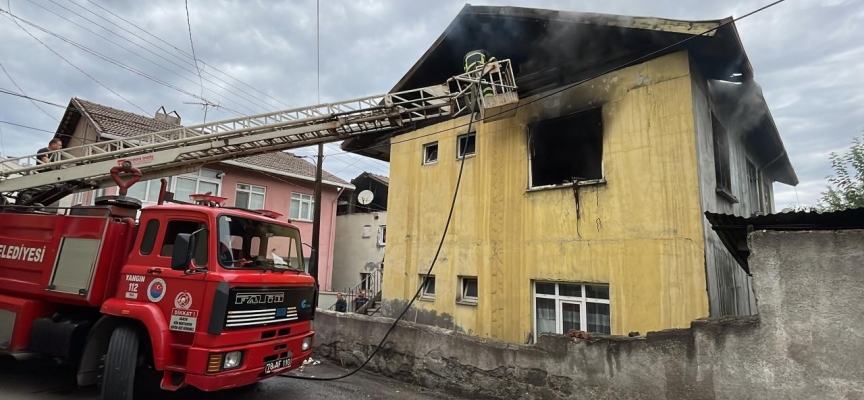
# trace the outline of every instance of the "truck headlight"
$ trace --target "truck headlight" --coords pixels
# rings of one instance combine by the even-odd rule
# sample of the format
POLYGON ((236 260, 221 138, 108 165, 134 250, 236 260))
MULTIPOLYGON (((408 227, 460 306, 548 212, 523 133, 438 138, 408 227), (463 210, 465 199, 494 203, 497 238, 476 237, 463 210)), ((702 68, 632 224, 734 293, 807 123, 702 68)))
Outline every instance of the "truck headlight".
POLYGON ((233 351, 224 354, 223 361, 223 370, 233 369, 239 367, 241 362, 242 354, 240 351, 233 351))
POLYGON ((305 338, 304 337, 302 344, 302 351, 306 351, 310 349, 312 345, 312 337, 310 336, 305 338))

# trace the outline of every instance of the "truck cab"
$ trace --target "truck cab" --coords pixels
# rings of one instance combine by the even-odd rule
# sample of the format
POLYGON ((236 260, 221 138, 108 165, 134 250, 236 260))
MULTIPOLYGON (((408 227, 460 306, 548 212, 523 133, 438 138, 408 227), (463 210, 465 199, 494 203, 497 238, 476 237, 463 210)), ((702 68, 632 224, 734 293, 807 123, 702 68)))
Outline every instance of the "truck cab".
POLYGON ((188 385, 207 392, 248 385, 298 367, 311 355, 314 334, 311 323, 315 313, 317 290, 314 278, 305 272, 299 229, 272 211, 222 207, 217 196, 198 195, 194 204, 161 204, 140 209, 122 197, 102 201, 95 206, 71 207, 67 213, 7 212, 0 219, 0 307, 0 324, 10 323, 11 329, 0 329, 0 351, 12 354, 40 354, 78 363, 78 385, 101 384, 105 400, 126 399, 154 388, 174 391, 188 385))

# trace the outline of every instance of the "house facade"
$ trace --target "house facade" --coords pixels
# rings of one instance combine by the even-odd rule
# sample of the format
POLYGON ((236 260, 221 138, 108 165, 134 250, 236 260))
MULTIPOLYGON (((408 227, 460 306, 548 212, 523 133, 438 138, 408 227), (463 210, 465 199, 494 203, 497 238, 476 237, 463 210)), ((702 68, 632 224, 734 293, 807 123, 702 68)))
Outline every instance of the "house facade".
POLYGON ((347 293, 358 288, 365 289, 370 296, 376 295, 380 288, 387 239, 387 203, 389 178, 365 171, 350 182, 356 188, 350 192, 346 191, 340 196, 337 209, 333 274, 333 290, 347 293), (368 196, 368 203, 362 201, 358 198, 368 196))
POLYGON ((521 99, 515 117, 491 122, 477 121, 468 132, 468 116, 408 128, 389 138, 362 138, 342 144, 347 150, 387 139, 392 143, 387 154, 366 154, 391 161, 389 233, 383 293, 385 315, 399 314, 419 289, 420 295, 407 319, 516 343, 534 340, 541 333, 566 333, 571 330, 620 335, 688 326, 694 318, 755 313, 755 301, 747 274, 742 271, 704 218, 705 210, 741 215, 773 211, 773 182, 797 185, 796 177, 732 24, 719 27, 721 21, 687 22, 505 7, 467 7, 393 90, 402 90, 435 83, 459 72, 459 55, 478 46, 513 62, 521 99), (464 169, 452 218, 443 247, 426 285, 420 288, 443 234, 463 157, 464 169), (645 58, 648 52, 711 28, 718 28, 713 36, 696 38, 687 45, 645 58), (471 43, 465 43, 465 32, 474 32, 471 43), (454 70, 440 70, 451 62, 454 70), (630 61, 630 66, 609 70, 630 61))
MULTIPOLYGON (((173 192, 177 200, 191 202, 189 195, 208 192, 226 198, 225 205, 253 209, 266 209, 282 214, 280 220, 289 221, 300 229, 303 240, 307 246, 302 246, 307 267, 310 256, 314 199, 315 164, 287 152, 273 152, 204 165, 197 171, 168 178, 167 190, 173 192)), ((64 147, 73 147, 99 140, 108 140, 151 132, 176 128, 180 122, 179 117, 157 112, 153 118, 135 114, 79 99, 72 98, 56 135, 63 140, 64 147)), ((351 184, 325 171, 322 175, 321 236, 320 240, 319 279, 322 290, 330 290, 333 267, 336 203, 342 191, 354 189, 351 184)), ((137 182, 130 188, 127 195, 141 200, 144 207, 157 204, 161 184, 159 180, 137 182)), ((81 192, 67 198, 74 204, 92 204, 97 196, 117 194, 117 187, 86 192, 81 192)))

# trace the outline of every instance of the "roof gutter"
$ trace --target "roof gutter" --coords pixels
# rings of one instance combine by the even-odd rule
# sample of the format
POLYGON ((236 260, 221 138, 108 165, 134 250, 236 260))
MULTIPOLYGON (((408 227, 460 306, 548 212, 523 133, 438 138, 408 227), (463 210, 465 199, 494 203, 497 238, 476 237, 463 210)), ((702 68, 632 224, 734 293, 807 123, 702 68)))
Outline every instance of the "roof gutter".
MULTIPOLYGON (((249 169, 272 174, 311 182, 315 182, 316 179, 305 176, 286 172, 273 169, 230 160, 219 161, 219 162, 241 168, 249 169)), ((322 183, 330 186, 354 190, 356 186, 349 184, 345 184, 322 179, 322 183)))

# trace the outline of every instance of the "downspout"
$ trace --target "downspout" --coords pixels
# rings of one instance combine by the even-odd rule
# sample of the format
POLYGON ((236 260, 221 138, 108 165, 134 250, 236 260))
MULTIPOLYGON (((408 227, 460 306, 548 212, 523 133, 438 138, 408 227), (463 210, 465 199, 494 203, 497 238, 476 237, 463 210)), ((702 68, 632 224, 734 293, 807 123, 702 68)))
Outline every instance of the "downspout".
MULTIPOLYGON (((331 205, 331 214, 330 212, 331 219, 329 241, 330 250, 328 253, 328 261, 327 263, 328 267, 327 285, 324 290, 331 291, 332 289, 333 261, 334 241, 335 241, 336 205, 341 194, 345 189, 337 186, 337 192, 331 205)), ((320 258, 320 251, 319 256, 320 258)))

